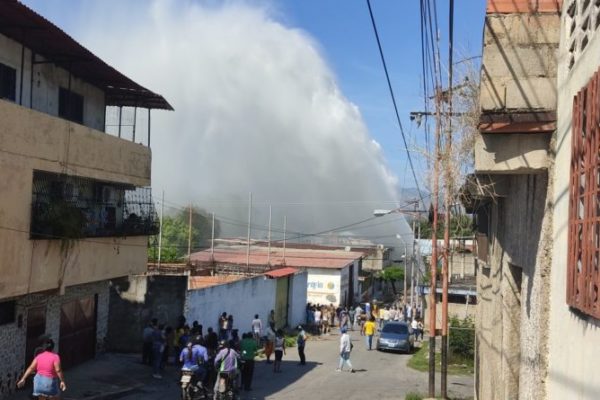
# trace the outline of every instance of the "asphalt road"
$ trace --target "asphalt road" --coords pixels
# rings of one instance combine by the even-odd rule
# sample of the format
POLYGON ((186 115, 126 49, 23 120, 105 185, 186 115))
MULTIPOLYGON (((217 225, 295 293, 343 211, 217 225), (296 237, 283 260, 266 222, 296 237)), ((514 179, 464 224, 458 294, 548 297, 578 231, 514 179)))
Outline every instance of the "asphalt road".
MULTIPOLYGON (((267 364, 262 360, 256 362, 253 386, 253 392, 242 392, 242 399, 252 400, 273 399, 298 400, 341 399, 387 399, 402 400, 408 392, 427 393, 427 374, 409 369, 406 364, 411 355, 367 351, 362 337, 357 333, 353 332, 354 349, 351 358, 355 373, 335 371, 339 360, 338 351, 339 335, 335 334, 319 339, 310 340, 306 345, 307 365, 298 366, 297 348, 290 348, 284 358, 281 373, 273 374, 272 364, 267 364)), ((121 398, 128 400, 140 399, 151 400, 178 399, 179 389, 173 373, 161 381, 153 381, 136 392, 121 398)), ((450 398, 471 398, 473 394, 473 376, 454 376, 450 375, 448 389, 450 398)), ((439 388, 439 375, 435 383, 439 388)))

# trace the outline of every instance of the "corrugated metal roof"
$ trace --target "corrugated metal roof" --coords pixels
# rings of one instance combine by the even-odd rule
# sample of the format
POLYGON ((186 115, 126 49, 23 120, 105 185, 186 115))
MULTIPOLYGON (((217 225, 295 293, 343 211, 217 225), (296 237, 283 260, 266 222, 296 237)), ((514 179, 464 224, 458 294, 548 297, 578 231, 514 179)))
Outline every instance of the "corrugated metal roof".
POLYGON ((196 290, 205 288, 215 286, 226 284, 240 280, 249 278, 244 276, 238 275, 217 275, 213 276, 189 276, 189 290, 196 290))
MULTIPOLYGON (((285 258, 283 248, 271 248, 270 258, 266 248, 252 246, 249 258, 249 264, 253 266, 257 265, 262 266, 270 265, 274 267, 319 268, 341 269, 349 265, 355 261, 366 255, 362 252, 338 250, 327 251, 321 250, 313 250, 285 249, 285 258)), ((213 253, 209 250, 193 253, 190 258, 191 263, 214 263, 236 265, 246 265, 247 260, 246 247, 232 247, 216 247, 213 253)))
POLYGON ((17 0, 0 0, 0 33, 16 41, 59 66, 70 71, 75 76, 97 87, 105 92, 107 105, 118 106, 135 106, 144 108, 173 110, 172 106, 160 95, 152 92, 127 77, 106 63, 77 42, 61 29, 17 0))
POLYGON ((274 270, 269 271, 264 274, 265 275, 270 278, 279 278, 287 276, 292 275, 298 272, 299 270, 294 268, 288 267, 284 267, 286 268, 282 268, 274 270))

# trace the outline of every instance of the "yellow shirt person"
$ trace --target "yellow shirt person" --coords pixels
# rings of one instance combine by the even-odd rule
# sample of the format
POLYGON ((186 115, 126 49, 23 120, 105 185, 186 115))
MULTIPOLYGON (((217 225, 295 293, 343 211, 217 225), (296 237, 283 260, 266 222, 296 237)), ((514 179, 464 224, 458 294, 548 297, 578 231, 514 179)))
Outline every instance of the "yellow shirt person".
POLYGON ((374 334, 376 330, 376 325, 372 316, 364 325, 363 327, 363 331, 366 336, 366 343, 368 350, 372 350, 372 343, 374 334))

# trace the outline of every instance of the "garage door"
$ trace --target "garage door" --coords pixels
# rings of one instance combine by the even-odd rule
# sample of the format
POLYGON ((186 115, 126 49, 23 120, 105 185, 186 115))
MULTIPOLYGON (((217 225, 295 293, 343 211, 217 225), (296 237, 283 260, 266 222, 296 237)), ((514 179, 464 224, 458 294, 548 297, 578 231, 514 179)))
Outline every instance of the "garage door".
POLYGON ((67 302, 62 304, 61 309, 61 317, 59 347, 59 351, 63 366, 66 368, 73 366, 94 358, 96 345, 96 305, 97 301, 96 296, 90 296, 67 302))

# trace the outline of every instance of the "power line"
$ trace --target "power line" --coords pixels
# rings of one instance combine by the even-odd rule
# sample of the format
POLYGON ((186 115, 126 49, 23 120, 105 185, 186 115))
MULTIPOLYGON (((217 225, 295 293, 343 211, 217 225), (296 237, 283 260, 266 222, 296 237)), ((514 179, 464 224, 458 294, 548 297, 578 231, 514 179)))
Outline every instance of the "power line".
POLYGON ((377 43, 385 74, 393 105, 395 112, 396 118, 401 134, 406 152, 411 168, 412 173, 419 196, 423 205, 425 205, 421 191, 419 182, 417 178, 411 155, 409 151, 404 131, 399 114, 394 94, 385 59, 380 40, 376 24, 372 10, 370 0, 367 0, 367 3, 372 24, 377 43))

